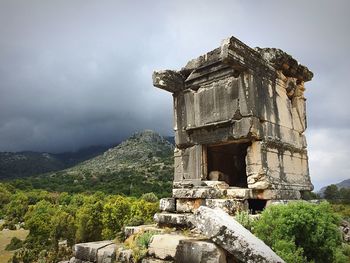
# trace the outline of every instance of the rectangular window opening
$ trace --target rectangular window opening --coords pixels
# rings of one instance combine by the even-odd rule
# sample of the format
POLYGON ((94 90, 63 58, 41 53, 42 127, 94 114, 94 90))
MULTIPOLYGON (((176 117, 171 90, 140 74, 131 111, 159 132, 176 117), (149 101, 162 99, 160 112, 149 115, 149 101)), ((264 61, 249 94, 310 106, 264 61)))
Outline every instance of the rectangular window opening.
POLYGON ((217 180, 224 181, 230 186, 245 188, 247 188, 246 160, 247 150, 248 146, 252 143, 228 143, 230 144, 214 145, 207 145, 207 152, 208 180, 217 180))

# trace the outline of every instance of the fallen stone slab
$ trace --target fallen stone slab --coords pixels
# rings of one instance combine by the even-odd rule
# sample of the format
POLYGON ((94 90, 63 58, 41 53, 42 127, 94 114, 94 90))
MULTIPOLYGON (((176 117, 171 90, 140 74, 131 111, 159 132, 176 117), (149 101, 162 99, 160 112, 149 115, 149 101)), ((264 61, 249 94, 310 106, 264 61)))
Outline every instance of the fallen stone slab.
POLYGON ((115 258, 115 254, 116 246, 114 242, 112 241, 99 241, 97 242, 82 243, 76 244, 74 246, 74 256, 76 260, 93 262, 102 263, 108 263, 112 262, 115 258))
POLYGON ((190 238, 182 235, 174 234, 161 234, 159 235, 154 235, 151 239, 150 244, 148 250, 148 254, 153 257, 159 259, 166 260, 170 260, 174 258, 180 241, 185 239, 189 239, 190 238))
POLYGON ((195 213, 193 223, 197 230, 231 254, 237 259, 243 262, 250 263, 284 263, 284 261, 269 247, 261 240, 259 239, 230 216, 222 210, 218 208, 214 209, 202 206, 195 213))
POLYGON ((184 262, 199 263, 227 263, 226 256, 226 252, 215 244, 209 241, 198 240, 194 239, 190 239, 188 240, 181 240, 178 245, 175 257, 175 262, 178 263, 184 262))

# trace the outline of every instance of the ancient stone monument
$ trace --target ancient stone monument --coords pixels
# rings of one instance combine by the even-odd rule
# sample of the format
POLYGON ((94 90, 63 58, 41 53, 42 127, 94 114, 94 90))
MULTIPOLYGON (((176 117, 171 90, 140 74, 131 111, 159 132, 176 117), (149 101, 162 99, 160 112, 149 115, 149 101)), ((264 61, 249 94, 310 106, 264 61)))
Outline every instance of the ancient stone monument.
POLYGON ((174 155, 175 163, 173 198, 161 200, 161 208, 164 212, 157 215, 158 223, 185 224, 186 219, 180 214, 192 212, 202 205, 214 208, 219 207, 233 215, 237 209, 248 209, 254 212, 259 211, 275 200, 287 200, 300 199, 303 192, 312 190, 308 167, 307 147, 304 133, 307 126, 304 91, 304 83, 312 79, 313 73, 282 50, 271 48, 258 48, 252 49, 234 37, 230 37, 222 42, 221 46, 189 62, 179 71, 171 70, 155 71, 153 75, 153 85, 161 89, 172 92, 174 100, 174 124, 176 148, 174 155))
MULTIPOLYGON (((170 70, 154 72, 153 81, 155 86, 172 93, 174 98, 175 134, 175 171, 172 198, 160 199, 160 212, 154 216, 159 226, 149 225, 125 228, 125 235, 129 240, 138 233, 153 232, 147 251, 142 259, 141 263, 286 263, 272 249, 237 222, 232 216, 239 210, 248 210, 254 213, 260 211, 273 202, 286 201, 300 199, 304 191, 313 190, 309 175, 305 135, 306 121, 304 89, 304 83, 312 79, 313 74, 289 55, 278 49, 253 49, 232 37, 223 41, 220 47, 190 62, 178 72, 170 70)), ((70 262, 90 262, 107 263, 115 262, 131 263, 136 258, 133 251, 110 241, 75 244, 75 256, 70 262)))

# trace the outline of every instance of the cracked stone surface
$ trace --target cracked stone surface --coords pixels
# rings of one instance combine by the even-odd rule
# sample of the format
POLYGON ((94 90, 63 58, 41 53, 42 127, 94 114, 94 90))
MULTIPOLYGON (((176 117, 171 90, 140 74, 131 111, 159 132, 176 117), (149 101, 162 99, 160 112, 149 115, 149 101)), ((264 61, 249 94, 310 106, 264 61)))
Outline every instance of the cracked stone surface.
POLYGON ((195 213, 194 224, 197 229, 215 243, 227 251, 240 261, 250 263, 283 263, 284 261, 269 247, 262 241, 256 237, 225 212, 218 208, 214 209, 202 206, 195 213))

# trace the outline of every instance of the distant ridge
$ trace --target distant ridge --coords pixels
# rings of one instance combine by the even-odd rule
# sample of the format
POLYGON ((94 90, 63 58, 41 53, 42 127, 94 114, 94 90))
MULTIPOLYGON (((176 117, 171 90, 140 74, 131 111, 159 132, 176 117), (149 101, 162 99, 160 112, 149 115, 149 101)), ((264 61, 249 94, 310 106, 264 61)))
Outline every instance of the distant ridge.
POLYGON ((0 179, 8 179, 21 178, 60 170, 68 168, 88 159, 90 159, 98 155, 107 150, 111 146, 92 146, 90 147, 83 148, 75 152, 67 152, 55 154, 51 153, 26 151, 20 152, 0 152, 0 179))
POLYGON ((66 152, 54 154, 53 153, 25 151, 21 152, 0 152, 0 180, 5 179, 10 179, 23 178, 53 172, 65 171, 72 172, 80 170, 88 170, 94 173, 101 173, 120 170, 125 168, 142 167, 146 161, 151 161, 158 157, 172 156, 174 146, 174 137, 163 137, 154 131, 148 130, 135 133, 125 141, 120 144, 116 144, 113 146, 100 146, 100 145, 83 148, 75 152, 66 152))
MULTIPOLYGON (((338 189, 345 188, 350 188, 350 179, 345 179, 347 180, 344 180, 339 183, 335 184, 338 188, 338 189)), ((327 186, 324 187, 319 190, 319 193, 322 195, 327 187, 327 186)))

